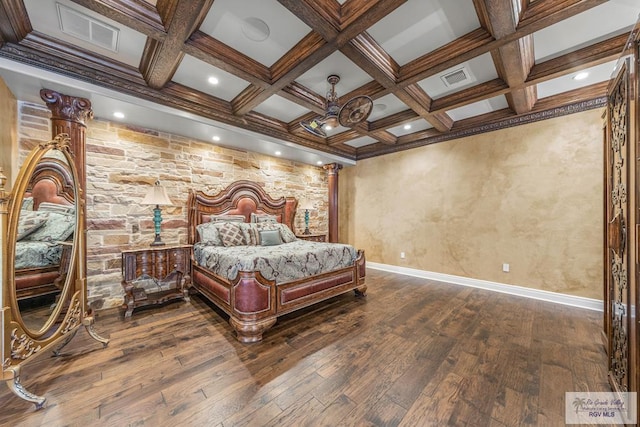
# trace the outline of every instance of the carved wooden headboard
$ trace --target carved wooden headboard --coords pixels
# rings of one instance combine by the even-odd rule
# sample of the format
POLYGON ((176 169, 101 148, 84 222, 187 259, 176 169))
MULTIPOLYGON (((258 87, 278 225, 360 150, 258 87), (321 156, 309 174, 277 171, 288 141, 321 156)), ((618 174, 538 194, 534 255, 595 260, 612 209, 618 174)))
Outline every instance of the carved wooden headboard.
POLYGON ((34 172, 26 190, 24 197, 33 197, 33 209, 37 210, 41 202, 48 202, 65 205, 75 205, 73 178, 69 169, 64 162, 54 158, 43 158, 36 166, 34 172))
POLYGON ((251 213, 275 215, 279 222, 286 224, 292 231, 298 201, 292 197, 283 197, 275 199, 268 195, 260 185, 254 182, 245 180, 240 180, 231 184, 216 195, 208 195, 202 191, 192 190, 189 196, 187 205, 188 211, 188 241, 190 245, 197 241, 198 237, 196 226, 209 220, 209 216, 226 214, 233 215, 244 215, 246 222, 250 222, 251 213))

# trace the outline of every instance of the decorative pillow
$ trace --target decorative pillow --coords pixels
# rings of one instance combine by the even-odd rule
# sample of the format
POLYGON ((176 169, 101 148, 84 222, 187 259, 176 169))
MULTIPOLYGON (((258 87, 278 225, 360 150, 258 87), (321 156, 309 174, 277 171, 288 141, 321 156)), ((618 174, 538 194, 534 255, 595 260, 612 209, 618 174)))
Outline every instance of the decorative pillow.
POLYGON ((283 243, 280 234, 279 230, 262 230, 259 232, 260 238, 260 244, 263 246, 268 246, 279 245, 283 243))
POLYGON ((220 225, 217 223, 206 222, 208 223, 203 223, 196 226, 197 231, 199 236, 199 240, 204 243, 217 246, 224 246, 220 236, 217 225, 220 225))
POLYGON ((267 214, 263 214, 251 213, 251 223, 278 223, 278 218, 279 216, 267 214))
POLYGON ((49 215, 49 212, 25 211, 20 214, 18 228, 17 240, 21 241, 41 227, 45 224, 49 215))
POLYGON ((259 238, 258 231, 256 227, 256 224, 252 223, 238 223, 238 225, 242 231, 245 242, 248 245, 259 245, 259 238))
POLYGON ((30 241, 65 241, 72 235, 75 229, 75 215, 56 212, 48 212, 48 218, 45 224, 26 237, 25 240, 30 241))
POLYGON ((218 231, 220 235, 222 241, 225 247, 246 245, 245 239, 239 224, 235 222, 229 222, 224 225, 224 227, 218 227, 218 231))
POLYGON ((225 222, 240 222, 244 223, 245 221, 245 216, 243 215, 213 215, 209 216, 209 221, 214 223, 225 222))
POLYGON ((48 202, 41 202, 38 207, 38 211, 63 212, 61 213, 75 213, 75 206, 71 205, 65 205, 48 202))
POLYGON ((33 211, 34 202, 33 197, 27 197, 23 199, 21 207, 22 210, 33 211))
POLYGON ((290 243, 297 240, 297 238, 291 229, 285 224, 277 224, 279 225, 279 229, 282 239, 285 243, 290 243))

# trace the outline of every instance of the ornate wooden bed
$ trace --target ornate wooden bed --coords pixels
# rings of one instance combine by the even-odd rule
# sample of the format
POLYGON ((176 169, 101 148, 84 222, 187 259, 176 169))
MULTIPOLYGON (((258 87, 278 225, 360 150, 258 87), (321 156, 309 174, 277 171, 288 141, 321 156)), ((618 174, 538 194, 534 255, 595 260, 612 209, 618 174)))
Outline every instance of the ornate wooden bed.
MULTIPOLYGON (((71 207, 75 206, 74 197, 74 187, 73 178, 67 166, 61 160, 46 157, 42 159, 36 167, 31 180, 24 195, 24 199, 32 200, 32 209, 37 211, 42 203, 46 202, 71 207)), ((16 293, 18 300, 58 292, 61 288, 69 265, 70 245, 62 245, 60 260, 58 264, 39 267, 26 267, 15 270, 16 293)))
MULTIPOLYGON (((192 286, 230 316, 229 322, 236 332, 238 340, 245 343, 260 341, 264 332, 275 324, 277 317, 340 294, 353 290, 359 295, 365 295, 365 258, 363 250, 356 250, 357 256, 350 266, 297 280, 277 284, 272 280, 267 280, 259 271, 239 271, 236 277, 232 280, 217 275, 198 264, 196 259, 192 259, 192 286)), ((201 191, 191 191, 188 201, 188 236, 190 245, 198 242, 199 237, 196 227, 217 215, 243 215, 247 224, 251 219, 251 214, 266 214, 276 216, 279 222, 286 224, 292 231, 297 201, 291 197, 273 199, 256 183, 244 180, 235 182, 216 195, 208 195, 201 191)), ((312 243, 318 245, 323 243, 312 243)))

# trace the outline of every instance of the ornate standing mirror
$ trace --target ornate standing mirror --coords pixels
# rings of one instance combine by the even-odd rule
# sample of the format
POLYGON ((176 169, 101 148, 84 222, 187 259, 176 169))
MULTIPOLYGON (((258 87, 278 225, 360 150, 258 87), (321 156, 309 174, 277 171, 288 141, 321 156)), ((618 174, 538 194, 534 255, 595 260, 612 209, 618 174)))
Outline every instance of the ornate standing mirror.
POLYGON ((106 346, 109 341, 97 335, 93 329, 93 318, 88 310, 84 264, 84 209, 78 175, 69 147, 69 135, 60 134, 51 141, 33 149, 20 170, 12 194, 4 195, 4 179, 0 176, 0 194, 3 243, 2 271, 3 283, 1 302, 2 311, 1 324, 2 337, 1 348, 3 378, 15 394, 41 408, 46 398, 29 393, 20 383, 20 368, 35 356, 51 348, 55 356, 73 338, 79 326, 84 325, 91 336, 106 346))

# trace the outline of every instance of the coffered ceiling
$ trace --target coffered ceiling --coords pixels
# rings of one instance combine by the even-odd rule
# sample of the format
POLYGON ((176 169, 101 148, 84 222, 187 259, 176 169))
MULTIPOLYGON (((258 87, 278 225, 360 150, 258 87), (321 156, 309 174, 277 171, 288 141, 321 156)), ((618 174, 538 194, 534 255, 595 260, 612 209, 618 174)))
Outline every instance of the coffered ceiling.
POLYGON ((222 133, 219 143, 262 152, 280 147, 314 154, 303 161, 357 160, 497 128, 601 106, 607 82, 640 13, 638 0, 139 0, 0 0, 0 74, 19 99, 37 97, 38 86, 91 98, 96 115, 110 118, 113 109, 128 109, 126 122, 206 139, 222 133), (336 88, 340 106, 355 96, 368 95, 374 103, 369 119, 351 127, 328 129, 326 139, 305 131, 299 124, 324 115, 328 75, 340 75, 336 88), (576 74, 587 71, 588 77, 577 81, 576 74))

